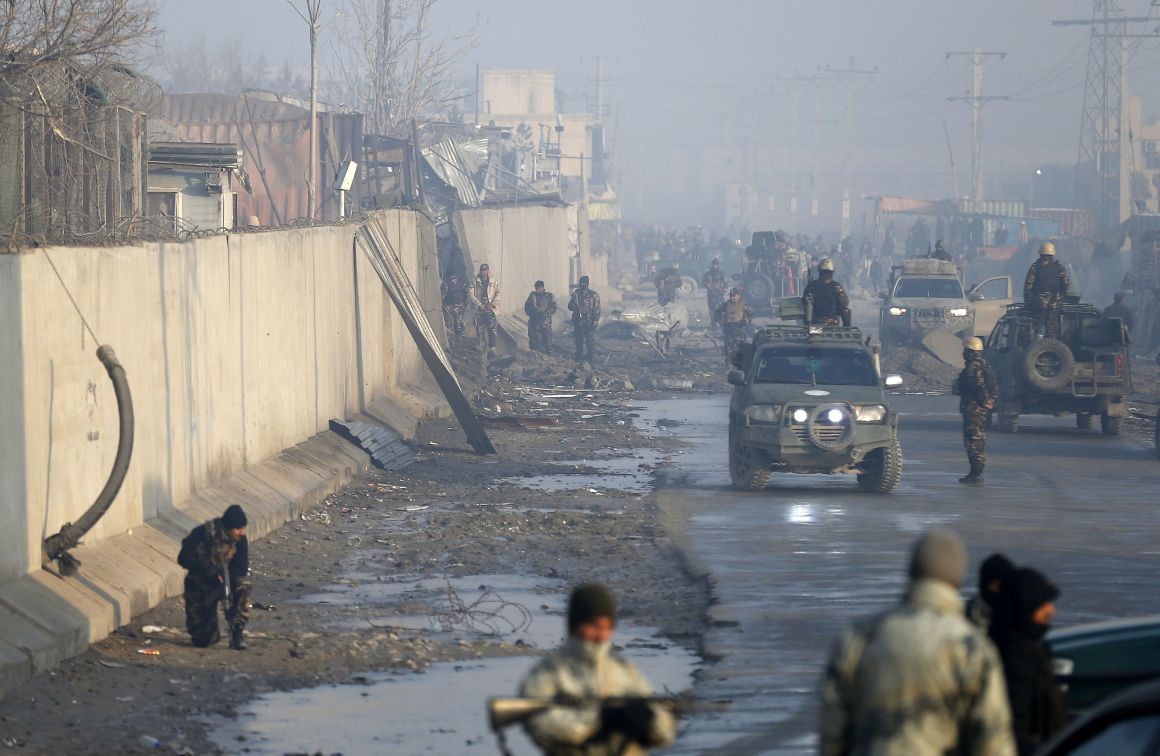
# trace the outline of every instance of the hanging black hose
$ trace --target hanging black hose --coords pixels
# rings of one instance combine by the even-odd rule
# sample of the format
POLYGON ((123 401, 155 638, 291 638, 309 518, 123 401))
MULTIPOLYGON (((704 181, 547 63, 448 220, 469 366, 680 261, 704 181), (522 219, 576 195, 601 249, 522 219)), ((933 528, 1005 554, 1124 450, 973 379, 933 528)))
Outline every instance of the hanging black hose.
POLYGON ((77 522, 65 524, 59 532, 44 540, 42 564, 46 566, 52 561, 57 561, 61 575, 70 576, 75 574, 80 564, 69 552, 106 512, 116 497, 126 476, 131 459, 134 435, 134 416, 131 396, 124 369, 110 346, 104 345, 98 348, 97 357, 105 367, 113 386, 118 406, 119 420, 119 435, 117 451, 109 477, 104 487, 93 503, 77 522))

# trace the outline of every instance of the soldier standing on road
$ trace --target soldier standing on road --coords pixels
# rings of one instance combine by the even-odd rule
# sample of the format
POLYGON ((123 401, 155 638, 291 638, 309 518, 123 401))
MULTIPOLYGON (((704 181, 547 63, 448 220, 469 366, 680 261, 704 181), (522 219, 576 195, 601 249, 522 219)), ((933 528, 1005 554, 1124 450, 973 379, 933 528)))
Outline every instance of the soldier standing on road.
POLYGON ((573 329, 576 348, 575 359, 577 363, 586 361, 592 364, 594 357, 595 332, 600 319, 600 299, 598 294, 589 288, 589 276, 582 276, 579 280, 578 288, 572 292, 568 306, 572 314, 573 329))
POLYGON ((571 596, 567 618, 568 639, 560 649, 540 660, 521 683, 520 696, 527 698, 565 699, 590 703, 586 705, 554 707, 532 717, 525 726, 529 735, 545 754, 565 756, 600 756, 622 754, 637 756, 648 753, 648 748, 667 748, 676 738, 676 722, 671 712, 663 706, 640 699, 653 695, 652 687, 635 666, 611 651, 617 613, 615 599, 605 587, 593 584, 576 587, 571 596), (623 700, 601 706, 600 700, 612 698, 623 700))
POLYGON ((1119 318, 1129 333, 1131 332, 1134 324, 1134 317, 1130 308, 1123 304, 1124 296, 1124 292, 1119 291, 1114 294, 1114 300, 1113 304, 1106 308, 1102 313, 1105 318, 1119 318))
POLYGON ((1030 266, 1024 283, 1023 296, 1024 306, 1038 323, 1041 330, 1046 338, 1058 338, 1060 314, 1063 298, 1070 288, 1070 279, 1067 269, 1056 258, 1055 245, 1049 241, 1040 245, 1038 259, 1030 266))
POLYGON ((990 633, 1002 660, 1015 738, 1020 756, 1029 756, 1064 726, 1066 719, 1066 708, 1061 690, 1055 679, 1051 652, 1044 639, 1055 613, 1055 603, 1060 591, 1039 572, 1030 568, 1018 568, 1004 579, 990 633))
POLYGON ((250 590, 248 559, 247 518, 240 505, 230 505, 221 516, 195 528, 183 540, 177 562, 188 571, 184 581, 184 596, 187 630, 195 647, 206 647, 216 644, 220 639, 217 611, 219 602, 226 598, 225 617, 230 630, 230 649, 245 650, 244 631, 248 619, 250 590))
POLYGON ((1017 569, 1015 564, 1002 553, 994 553, 987 558, 980 564, 978 594, 967 603, 966 616, 974 625, 984 632, 989 630, 1002 586, 1003 580, 1017 569))
POLYGON ((657 290, 658 304, 667 305, 676 299, 677 293, 684 283, 679 270, 679 262, 673 261, 669 268, 659 271, 654 281, 657 290))
POLYGON ((465 331, 464 317, 468 300, 468 293, 467 288, 461 281, 457 274, 450 274, 442 285, 442 303, 446 328, 453 334, 461 337, 465 331))
POLYGON ((849 327, 852 320, 848 296, 841 284, 834 280, 835 267, 832 260, 826 258, 821 260, 818 266, 818 278, 808 284, 804 293, 808 311, 812 310, 812 315, 806 325, 841 326, 849 327), (812 309, 809 305, 812 300, 812 309))
POLYGON ((899 605, 883 613, 855 623, 836 643, 827 661, 821 687, 822 706, 820 748, 822 756, 873 754, 1013 756, 1015 751, 1001 663, 995 650, 983 634, 966 620, 958 590, 965 575, 966 553, 960 538, 948 529, 931 529, 913 545, 909 566, 910 587, 899 605))
POLYGON ((500 299, 500 291, 498 283, 491 275, 489 265, 485 263, 480 265, 479 272, 468 294, 470 300, 475 308, 475 323, 477 334, 482 341, 485 334, 489 353, 493 351, 496 345, 498 330, 497 312, 500 299))
POLYGON ((721 268, 719 258, 712 261, 710 268, 703 276, 702 284, 706 292, 708 308, 711 317, 723 302, 723 295, 725 290, 726 278, 721 268))
POLYGON ((747 338, 749 326, 753 317, 751 308, 741 300, 741 293, 736 287, 729 290, 729 299, 718 306, 714 313, 714 320, 722 329, 724 336, 724 356, 727 364, 732 364, 732 358, 743 341, 747 338))
POLYGON ((528 325, 528 334, 530 350, 542 352, 546 354, 550 352, 552 336, 552 319, 557 310, 557 306, 554 295, 546 291, 544 281, 540 280, 535 282, 534 289, 525 301, 524 310, 529 320, 528 325))
POLYGON ((956 381, 954 391, 960 398, 960 410, 963 420, 963 437, 970 468, 968 475, 959 479, 960 484, 981 485, 986 458, 986 433, 988 420, 997 396, 997 381, 983 354, 984 343, 977 337, 970 337, 964 340, 964 367, 956 381))

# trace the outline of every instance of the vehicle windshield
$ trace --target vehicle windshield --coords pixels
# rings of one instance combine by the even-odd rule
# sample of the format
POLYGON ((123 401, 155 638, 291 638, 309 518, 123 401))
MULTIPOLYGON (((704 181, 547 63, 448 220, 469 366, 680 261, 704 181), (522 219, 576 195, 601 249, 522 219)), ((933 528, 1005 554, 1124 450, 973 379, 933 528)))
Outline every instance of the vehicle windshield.
POLYGON ((900 278, 896 285, 893 296, 897 298, 933 298, 964 299, 964 294, 961 284, 956 278, 900 278))
POLYGON ((849 386, 878 386, 878 378, 869 354, 861 350, 853 349, 799 345, 787 345, 768 348, 761 352, 757 367, 755 383, 844 385, 849 386))

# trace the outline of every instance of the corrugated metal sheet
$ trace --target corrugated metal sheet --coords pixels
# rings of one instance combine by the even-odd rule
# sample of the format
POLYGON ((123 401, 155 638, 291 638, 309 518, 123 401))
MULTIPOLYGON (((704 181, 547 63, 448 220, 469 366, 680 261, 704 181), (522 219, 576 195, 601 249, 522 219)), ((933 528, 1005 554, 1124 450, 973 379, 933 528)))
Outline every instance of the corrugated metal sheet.
POLYGON ((1033 208, 1028 211, 1030 217, 1054 221, 1059 224, 1059 233, 1070 236, 1091 236, 1094 229, 1091 212, 1086 210, 1067 208, 1033 208))
POLYGON ((445 139, 422 151, 425 162, 442 180, 455 189, 461 203, 468 207, 480 207, 480 197, 469 164, 453 140, 445 139))
POLYGON ((936 214, 941 211, 942 203, 938 201, 896 196, 885 196, 878 198, 878 208, 881 212, 886 213, 931 214, 936 214))
POLYGON ((381 469, 392 471, 402 469, 416 461, 416 457, 400 435, 385 425, 363 415, 359 415, 348 421, 332 419, 329 424, 331 430, 356 445, 369 454, 373 463, 381 469))
MULTIPOLYGON (((239 193, 237 214, 244 221, 254 214, 262 225, 283 225, 308 216, 309 111, 294 103, 279 101, 263 93, 247 93, 237 96, 212 93, 166 94, 153 114, 172 123, 182 141, 239 144, 243 153, 243 165, 252 177, 253 193, 239 193)), ((337 218, 337 193, 331 189, 333 178, 344 160, 362 156, 362 114, 323 112, 318 113, 318 124, 320 164, 317 169, 319 195, 316 199, 321 219, 337 218)), ((349 197, 347 203, 357 207, 359 197, 349 197)))
POLYGON ((954 210, 960 214, 975 214, 1014 218, 1023 217, 1026 213, 1026 203, 1022 200, 987 199, 976 201, 965 199, 954 200, 954 210))

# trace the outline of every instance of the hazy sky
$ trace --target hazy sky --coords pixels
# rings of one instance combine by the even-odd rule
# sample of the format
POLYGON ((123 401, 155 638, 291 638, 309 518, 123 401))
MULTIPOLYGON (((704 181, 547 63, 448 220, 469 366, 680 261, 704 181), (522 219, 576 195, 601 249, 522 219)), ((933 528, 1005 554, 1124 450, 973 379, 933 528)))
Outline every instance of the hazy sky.
MULTIPOLYGON (((885 175, 920 168, 949 173, 944 119, 964 183, 969 165, 969 106, 945 98, 968 93, 970 64, 964 57, 945 58, 946 51, 965 51, 977 46, 1010 54, 986 60, 983 93, 1013 97, 984 107, 987 170, 1020 173, 1047 162, 1074 164, 1088 46, 1086 27, 1053 28, 1052 19, 1091 17, 1091 0, 622 0, 587 0, 570 4, 556 0, 440 0, 436 26, 451 32, 470 24, 477 14, 484 20, 478 47, 464 59, 464 78, 472 78, 474 66, 554 68, 571 107, 579 109, 595 89, 596 55, 604 57, 605 100, 615 115, 625 169, 635 163, 652 167, 659 151, 700 152, 703 146, 744 142, 773 151, 766 164, 809 166, 813 111, 813 83, 789 81, 795 74, 812 75, 825 66, 845 67, 853 56, 857 68, 879 71, 858 80, 854 99, 855 171, 885 175), (794 158, 791 92, 798 87, 801 129, 794 158)), ((256 30, 242 38, 272 61, 306 61, 305 32, 285 0, 161 0, 161 23, 171 43, 256 30)), ((841 170, 845 90, 835 81, 822 87, 822 172, 841 170)), ((1132 60, 1134 94, 1157 91, 1160 39, 1139 42, 1132 60)), ((1121 0, 1128 15, 1147 15, 1150 0, 1121 0)), ((1144 114, 1160 111, 1160 97, 1145 98, 1144 114)))

